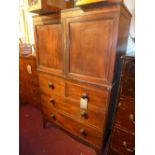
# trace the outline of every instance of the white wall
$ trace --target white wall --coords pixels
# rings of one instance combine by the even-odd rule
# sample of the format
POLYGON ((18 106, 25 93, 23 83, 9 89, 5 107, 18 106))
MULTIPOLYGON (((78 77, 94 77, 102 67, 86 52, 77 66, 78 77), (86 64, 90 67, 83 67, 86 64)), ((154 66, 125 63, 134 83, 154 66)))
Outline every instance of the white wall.
POLYGON ((135 0, 124 0, 124 2, 128 8, 132 15, 132 18, 130 28, 130 32, 131 36, 135 38, 135 0))

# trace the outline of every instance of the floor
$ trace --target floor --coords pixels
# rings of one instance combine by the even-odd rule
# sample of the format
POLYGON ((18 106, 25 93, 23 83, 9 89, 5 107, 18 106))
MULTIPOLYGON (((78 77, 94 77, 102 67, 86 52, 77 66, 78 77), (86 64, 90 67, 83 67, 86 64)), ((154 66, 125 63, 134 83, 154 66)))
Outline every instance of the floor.
MULTIPOLYGON (((54 126, 50 128, 46 128, 46 129, 42 127, 42 122, 41 115, 40 111, 36 108, 30 105, 25 105, 21 107, 20 106, 20 111, 19 116, 20 120, 19 135, 20 144, 19 145, 19 155, 96 155, 96 152, 91 148, 79 142, 59 129, 54 127, 54 126)), ((106 154, 107 153, 103 154, 106 155, 106 154)))

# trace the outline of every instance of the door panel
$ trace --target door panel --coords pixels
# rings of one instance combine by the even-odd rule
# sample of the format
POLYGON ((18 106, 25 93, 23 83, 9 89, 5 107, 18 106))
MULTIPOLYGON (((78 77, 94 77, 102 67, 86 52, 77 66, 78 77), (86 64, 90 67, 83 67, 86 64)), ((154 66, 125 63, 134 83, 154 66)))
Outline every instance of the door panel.
POLYGON ((63 63, 64 58, 64 54, 63 37, 64 37, 63 32, 63 28, 61 23, 56 23, 52 24, 46 25, 41 25, 37 26, 37 38, 38 46, 39 62, 39 66, 44 68, 45 69, 50 69, 51 73, 53 68, 53 72, 56 73, 54 70, 61 71, 59 72, 63 71, 64 61, 63 63))
POLYGON ((80 79, 92 82, 101 83, 108 80, 108 74, 109 68, 111 68, 109 63, 112 56, 112 54, 110 55, 113 37, 112 38, 113 32, 113 26, 114 20, 112 17, 108 16, 109 17, 102 15, 96 15, 98 16, 94 16, 75 18, 68 20, 68 36, 70 41, 68 58, 69 56, 68 75, 69 77, 74 78, 80 79))

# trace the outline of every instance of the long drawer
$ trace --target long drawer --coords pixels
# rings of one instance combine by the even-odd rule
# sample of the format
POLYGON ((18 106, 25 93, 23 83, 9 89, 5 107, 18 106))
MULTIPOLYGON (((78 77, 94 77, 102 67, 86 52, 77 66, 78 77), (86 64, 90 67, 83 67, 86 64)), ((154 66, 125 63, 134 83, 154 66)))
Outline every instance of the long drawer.
POLYGON ((49 95, 54 95, 52 94, 56 95, 55 94, 60 96, 64 96, 65 94, 65 81, 61 78, 56 77, 41 73, 39 73, 39 78, 40 88, 41 92, 46 94, 49 95))
POLYGON ((116 121, 116 125, 120 127, 121 128, 123 128, 128 131, 134 133, 135 129, 135 106, 134 102, 129 100, 121 99, 118 105, 118 109, 117 109, 115 121, 116 121))
POLYGON ((44 117, 50 121, 55 123, 56 124, 60 126, 64 129, 68 131, 72 134, 77 136, 82 139, 83 139, 88 142, 96 146, 101 146, 102 142, 102 138, 103 134, 97 130, 91 127, 84 124, 79 121, 65 115, 53 109, 52 111, 48 111, 50 110, 46 107, 42 107, 43 113, 44 113, 44 117))
POLYGON ((114 130, 114 132, 112 136, 111 147, 112 148, 118 151, 119 152, 121 153, 119 154, 126 155, 134 155, 135 153, 135 144, 134 135, 132 135, 128 133, 126 133, 126 132, 115 127, 114 130))
POLYGON ((100 129, 102 129, 104 127, 105 123, 105 112, 101 108, 94 106, 96 105, 91 105, 86 109, 84 110, 80 108, 80 103, 78 102, 71 101, 70 99, 64 98, 57 96, 48 97, 48 96, 42 94, 41 97, 42 101, 42 105, 47 107, 51 112, 53 108, 66 113, 72 117, 75 117, 81 121, 85 123, 88 123, 100 129))

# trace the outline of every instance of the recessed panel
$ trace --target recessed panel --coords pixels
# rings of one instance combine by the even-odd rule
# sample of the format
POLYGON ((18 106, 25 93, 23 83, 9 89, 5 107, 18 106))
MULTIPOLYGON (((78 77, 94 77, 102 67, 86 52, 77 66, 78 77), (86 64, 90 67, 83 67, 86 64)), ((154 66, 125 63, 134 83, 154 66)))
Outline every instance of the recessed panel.
POLYGON ((103 19, 98 20, 77 22, 70 22, 69 29, 70 44, 69 59, 70 60, 69 65, 69 72, 74 74, 78 74, 91 77, 92 78, 96 78, 104 80, 106 80, 107 76, 107 72, 109 56, 109 52, 112 27, 112 20, 108 19, 103 19))
POLYGON ((63 45, 63 36, 62 25, 60 24, 50 24, 52 25, 47 25, 37 26, 37 39, 38 43, 39 63, 40 66, 49 67, 47 68, 62 70, 63 68, 63 58, 64 54, 63 45))

